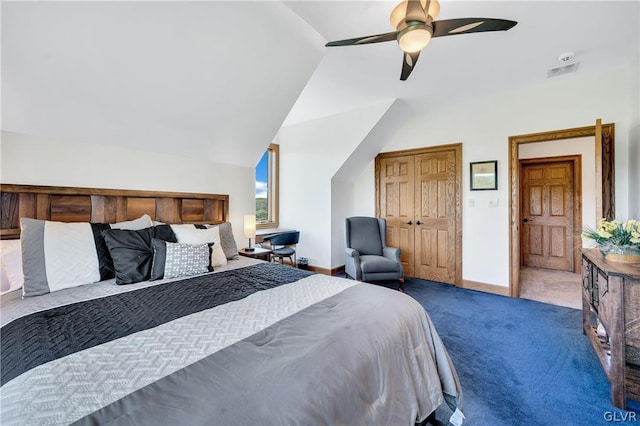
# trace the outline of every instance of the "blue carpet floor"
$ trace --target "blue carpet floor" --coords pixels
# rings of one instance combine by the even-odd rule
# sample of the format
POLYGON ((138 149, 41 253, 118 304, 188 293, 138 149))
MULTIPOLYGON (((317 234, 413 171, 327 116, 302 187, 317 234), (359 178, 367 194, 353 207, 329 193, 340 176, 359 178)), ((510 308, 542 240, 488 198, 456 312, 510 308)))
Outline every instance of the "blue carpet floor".
MULTIPOLYGON (((404 288, 406 293, 419 301, 430 315, 456 367, 463 391, 465 424, 470 426, 529 425, 575 425, 640 424, 640 403, 629 401, 630 414, 613 406, 610 399, 610 386, 587 337, 582 334, 582 311, 523 299, 509 298, 418 279, 407 278, 404 288), (621 422, 631 417, 636 422, 621 422)), ((445 424, 451 411, 441 407, 437 412, 437 419, 445 424)))

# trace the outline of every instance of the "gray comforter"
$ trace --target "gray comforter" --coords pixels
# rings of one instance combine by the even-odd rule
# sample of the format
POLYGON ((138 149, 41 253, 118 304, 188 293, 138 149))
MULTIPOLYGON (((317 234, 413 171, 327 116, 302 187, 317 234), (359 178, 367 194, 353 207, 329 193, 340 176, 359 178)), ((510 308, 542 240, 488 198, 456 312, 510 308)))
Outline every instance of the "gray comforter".
POLYGON ((245 298, 208 309, 77 352, 32 368, 3 385, 0 400, 1 424, 106 424, 266 424, 412 424, 425 418, 446 400, 455 412, 452 422, 460 423, 460 387, 455 370, 438 335, 422 306, 407 295, 380 287, 314 274, 292 283, 257 292, 245 298))

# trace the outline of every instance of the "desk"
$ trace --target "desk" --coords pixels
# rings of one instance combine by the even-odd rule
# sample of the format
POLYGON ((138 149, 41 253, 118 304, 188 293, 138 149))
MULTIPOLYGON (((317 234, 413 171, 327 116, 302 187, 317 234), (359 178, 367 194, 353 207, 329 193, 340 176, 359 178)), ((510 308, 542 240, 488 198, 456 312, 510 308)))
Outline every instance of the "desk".
POLYGON ((288 232, 295 231, 290 229, 276 228, 269 228, 267 229, 258 229, 256 232, 255 243, 258 244, 263 242, 265 237, 284 232, 288 232))

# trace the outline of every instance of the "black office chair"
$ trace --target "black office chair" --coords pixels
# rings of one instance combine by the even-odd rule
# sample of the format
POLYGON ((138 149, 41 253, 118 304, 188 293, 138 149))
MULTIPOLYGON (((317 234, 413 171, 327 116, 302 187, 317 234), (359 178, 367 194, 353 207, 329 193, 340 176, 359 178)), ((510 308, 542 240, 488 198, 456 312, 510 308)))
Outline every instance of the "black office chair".
POLYGON ((280 264, 283 264, 284 258, 288 258, 292 265, 292 266, 296 267, 297 263, 296 250, 289 246, 296 245, 299 241, 300 231, 294 231, 292 232, 285 232, 265 237, 263 239, 270 242, 272 252, 271 255, 272 259, 279 259, 280 264))

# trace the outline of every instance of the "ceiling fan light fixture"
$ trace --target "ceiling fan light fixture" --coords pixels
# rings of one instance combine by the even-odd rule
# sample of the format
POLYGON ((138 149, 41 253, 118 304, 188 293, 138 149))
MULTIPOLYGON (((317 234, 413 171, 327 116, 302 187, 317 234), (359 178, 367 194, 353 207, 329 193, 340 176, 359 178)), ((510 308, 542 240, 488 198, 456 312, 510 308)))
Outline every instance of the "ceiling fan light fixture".
MULTIPOLYGON (((399 30, 405 23, 408 0, 404 0, 397 5, 395 7, 391 13, 390 18, 390 23, 394 29, 399 30)), ((439 14, 440 10, 440 4, 438 0, 431 0, 427 14, 432 19, 430 20, 435 20, 439 14)), ((426 4, 426 0, 420 0, 423 7, 423 9, 426 4)))
POLYGON ((405 0, 396 5, 392 12, 390 16, 390 23, 394 29, 398 29, 399 26, 404 23, 406 14, 407 0, 405 0))
POLYGON ((398 40, 400 48, 405 52, 410 53, 414 53, 419 51, 426 47, 432 36, 432 31, 430 27, 422 25, 424 26, 410 27, 400 33, 398 40))
POLYGON ((438 0, 431 0, 427 14, 434 20, 438 17, 440 10, 440 4, 438 0))

